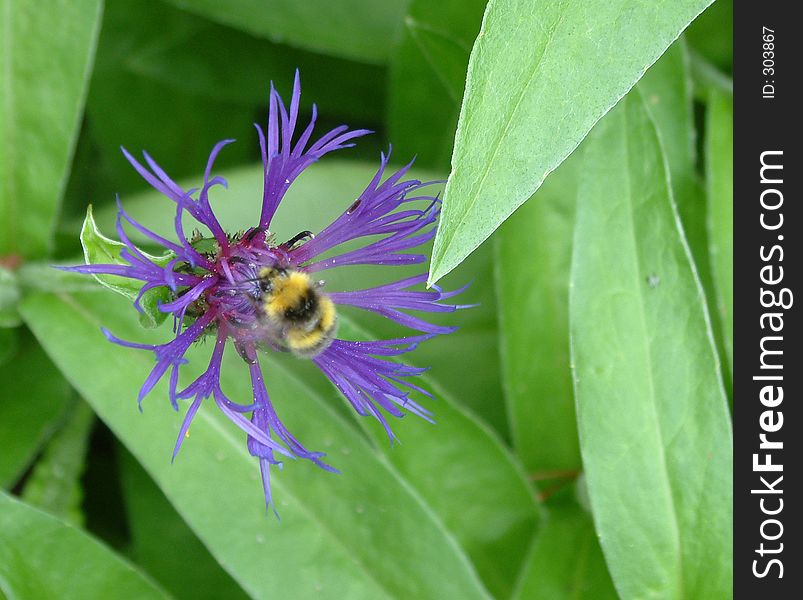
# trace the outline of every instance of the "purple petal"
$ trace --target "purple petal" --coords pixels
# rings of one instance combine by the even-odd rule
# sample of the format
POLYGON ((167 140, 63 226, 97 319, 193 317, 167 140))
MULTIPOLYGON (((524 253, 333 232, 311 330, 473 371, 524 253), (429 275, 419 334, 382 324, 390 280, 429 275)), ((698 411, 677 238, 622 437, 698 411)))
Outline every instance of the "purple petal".
POLYGON ((305 150, 306 144, 311 136, 316 117, 315 109, 310 123, 300 137, 295 147, 292 140, 297 122, 301 92, 299 76, 296 74, 290 106, 289 116, 278 93, 271 84, 267 130, 267 135, 257 126, 263 165, 263 199, 259 227, 267 230, 276 211, 289 186, 303 170, 326 154, 348 146, 347 142, 370 132, 366 130, 347 131, 345 126, 338 127, 326 134, 305 150))

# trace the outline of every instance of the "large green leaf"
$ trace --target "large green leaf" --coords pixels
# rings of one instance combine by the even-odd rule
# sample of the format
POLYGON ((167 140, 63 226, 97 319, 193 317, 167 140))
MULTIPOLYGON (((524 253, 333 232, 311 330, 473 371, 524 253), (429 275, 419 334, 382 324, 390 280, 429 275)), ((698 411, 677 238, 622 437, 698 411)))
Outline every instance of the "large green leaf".
POLYGON ((616 600, 618 597, 608 572, 591 517, 575 502, 562 498, 559 504, 551 507, 544 525, 535 537, 513 597, 514 600, 546 599, 553 600, 589 599, 598 600, 616 600))
POLYGON ((711 265, 717 300, 716 306, 723 328, 723 337, 726 354, 731 374, 733 367, 733 96, 716 90, 711 90, 708 103, 706 134, 706 166, 708 201, 708 228, 711 265))
POLYGON ((107 548, 80 530, 0 492, 0 595, 5 594, 11 599, 32 600, 51 598, 84 600, 116 598, 130 598, 145 599, 169 597, 146 577, 107 548))
MULTIPOLYGON (((534 531, 538 514, 534 499, 521 470, 495 435, 483 424, 461 407, 437 379, 442 366, 440 360, 434 363, 435 373, 421 376, 416 383, 433 394, 437 400, 429 406, 434 414, 435 426, 423 426, 419 420, 412 417, 391 422, 401 444, 391 448, 385 430, 373 419, 359 418, 359 422, 378 448, 441 518, 465 549, 486 584, 495 597, 509 597, 522 563, 529 539, 534 531)), ((380 336, 358 325, 360 313, 340 316, 339 335, 347 339, 375 339, 392 336, 391 330, 380 336)), ((340 394, 325 379, 307 378, 310 385, 336 402, 340 394)), ((466 344, 458 334, 452 334, 452 347, 462 347, 466 344)), ((283 368, 293 370, 291 361, 284 361, 283 368)), ((428 364, 419 360, 416 351, 415 364, 428 364)))
POLYGON ((38 2, 27 0, 1 0, 0 5, 0 64, 4 65, 0 81, 0 231, 0 254, 16 254, 28 257, 42 257, 48 253, 60 200, 66 181, 66 174, 82 112, 85 86, 92 61, 102 5, 102 0, 45 0, 38 2))
POLYGON ((595 129, 586 153, 579 187, 570 298, 570 324, 580 439, 592 508, 605 555, 618 591, 625 598, 727 598, 731 596, 732 507, 730 419, 703 294, 678 222, 656 129, 639 95, 632 94, 595 129))
MULTIPOLYGON (((716 300, 709 256, 709 242, 706 227, 706 194, 697 172, 696 135, 692 105, 692 87, 690 75, 689 56, 685 41, 682 37, 647 71, 637 86, 645 100, 657 128, 667 160, 673 196, 677 207, 685 237, 690 247, 694 265, 706 296, 718 351, 722 360, 725 361, 725 350, 721 343, 721 320, 719 314, 713 312, 716 300)), ((723 365, 725 371, 726 391, 729 387, 729 369, 723 365)))
POLYGON ((430 279, 434 282, 454 268, 527 199, 582 140, 594 124, 636 83, 643 73, 711 0, 678 0, 643 3, 635 0, 533 3, 527 0, 491 0, 472 52, 452 159, 452 170, 445 191, 442 225, 436 237, 430 279))
POLYGON ((82 526, 84 522, 81 506, 83 498, 83 490, 81 486, 81 477, 84 471, 87 449, 94 419, 92 411, 84 402, 77 401, 71 406, 64 425, 51 439, 25 485, 22 498, 28 503, 74 525, 82 526))
POLYGON ((143 469, 129 453, 122 450, 119 463, 126 510, 127 522, 131 535, 130 556, 173 595, 178 600, 242 600, 248 597, 221 567, 189 528, 164 495, 143 469))
POLYGON ((0 378, 4 387, 0 400, 0 455, 0 488, 10 488, 27 468, 43 444, 58 427, 67 410, 69 399, 72 394, 70 387, 36 341, 26 332, 20 337, 18 350, 14 357, 0 365, 0 378))
POLYGON ((232 0, 223 4, 215 0, 168 0, 173 4, 216 21, 245 30, 257 36, 318 52, 365 62, 381 64, 385 61, 393 44, 398 40, 408 0, 385 0, 378 2, 367 0, 343 0, 336 2, 324 0, 232 0))
POLYGON ((568 294, 576 193, 580 159, 574 155, 563 163, 536 193, 533 198, 503 225, 496 235, 496 285, 499 302, 502 371, 511 430, 515 448, 529 472, 548 478, 551 472, 571 472, 580 469, 580 456, 571 377, 569 350, 568 294))
MULTIPOLYGON (((551 175, 528 203, 506 222, 497 232, 497 287, 500 300, 502 360, 506 395, 515 445, 526 466, 541 477, 574 473, 580 466, 569 356, 568 295, 575 199, 582 158, 579 149, 551 175)), ((644 93, 659 126, 667 152, 676 195, 696 209, 702 199, 695 171, 694 136, 685 47, 680 39, 651 67, 638 83, 638 89, 644 93)))
MULTIPOLYGON (((256 461, 247 451, 244 435, 213 406, 204 406, 197 415, 189 437, 175 465, 170 465, 170 454, 181 419, 166 402, 167 382, 157 385, 142 414, 137 414, 135 394, 154 362, 146 353, 110 346, 98 329, 102 325, 125 339, 152 341, 170 339, 170 330, 141 330, 129 303, 106 293, 30 295, 22 305, 22 314, 60 368, 140 462, 217 559, 251 596, 359 598, 411 597, 422 598, 483 598, 488 597, 465 555, 428 506, 384 460, 376 456, 364 438, 289 372, 268 363, 266 376, 271 396, 287 426, 300 440, 329 453, 329 459, 343 474, 327 473, 308 463, 290 461, 272 476, 281 522, 265 511, 256 461)), ((244 363, 233 351, 225 359, 221 386, 240 403, 253 396, 244 363)), ((184 384, 203 370, 209 350, 200 345, 190 352, 184 384)))

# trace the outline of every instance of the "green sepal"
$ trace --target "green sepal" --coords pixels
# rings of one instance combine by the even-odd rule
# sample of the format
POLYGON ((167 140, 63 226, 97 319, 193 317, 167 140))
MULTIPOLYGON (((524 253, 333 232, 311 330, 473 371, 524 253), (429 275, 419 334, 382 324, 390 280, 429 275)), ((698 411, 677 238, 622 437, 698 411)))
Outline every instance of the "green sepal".
POLYGON ((214 256, 220 251, 220 245, 214 237, 198 237, 191 240, 190 244, 199 253, 206 256, 214 256))
MULTIPOLYGON (((127 264, 120 256, 121 251, 125 248, 125 244, 107 237, 101 233, 94 219, 91 205, 88 205, 80 236, 86 264, 127 264)), ((167 314, 159 310, 159 304, 171 301, 173 297, 171 290, 164 285, 144 292, 140 301, 142 311, 139 316, 140 325, 146 328, 155 328, 165 320, 167 314)), ((115 275, 101 275, 93 274, 94 278, 102 285, 132 300, 136 299, 142 286, 139 281, 115 275)), ((160 266, 164 266, 176 256, 171 250, 160 256, 154 256, 140 250, 145 257, 160 266)))

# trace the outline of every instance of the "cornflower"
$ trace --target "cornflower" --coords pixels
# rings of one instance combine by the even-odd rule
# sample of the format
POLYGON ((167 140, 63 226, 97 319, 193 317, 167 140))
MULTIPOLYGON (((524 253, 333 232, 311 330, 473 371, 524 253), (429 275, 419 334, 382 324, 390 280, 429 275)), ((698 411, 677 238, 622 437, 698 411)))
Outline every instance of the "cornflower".
POLYGON ((65 269, 85 274, 122 276, 143 282, 134 305, 140 312, 142 295, 156 288, 170 289, 170 300, 157 309, 174 317, 174 339, 161 345, 123 341, 104 329, 107 339, 119 345, 153 352, 157 361, 138 392, 139 405, 159 380, 168 375, 171 407, 179 411, 179 400, 190 400, 173 452, 174 459, 202 402, 211 396, 219 409, 247 435, 247 448, 259 461, 266 504, 271 507, 270 467, 281 466, 281 457, 305 459, 328 471, 337 470, 323 461, 325 453, 308 450, 282 423, 268 395, 257 351, 290 351, 313 362, 337 388, 360 416, 374 416, 383 426, 392 442, 395 438, 386 416, 402 417, 407 411, 431 422, 431 413, 411 398, 412 391, 432 398, 430 393, 407 380, 426 370, 391 360, 416 348, 421 342, 456 329, 430 323, 403 311, 451 312, 464 306, 440 302, 464 290, 416 289, 427 281, 427 272, 373 288, 348 291, 326 291, 317 275, 328 270, 353 265, 408 266, 426 261, 425 254, 405 252, 426 243, 434 236, 440 201, 422 191, 434 183, 404 178, 412 162, 385 178, 389 157, 383 154, 374 178, 340 216, 316 235, 307 230, 278 245, 269 226, 288 188, 307 167, 330 152, 353 146, 353 140, 372 132, 339 126, 310 144, 318 112, 313 104, 311 120, 294 142, 301 94, 299 75, 296 71, 289 111, 271 84, 267 132, 257 125, 264 175, 261 215, 257 226, 231 236, 223 230, 209 203, 209 191, 215 186, 228 186, 222 177, 212 175, 215 158, 231 140, 220 141, 210 153, 201 188, 184 190, 144 151, 145 166, 123 148, 126 159, 148 183, 175 204, 175 241, 168 240, 138 223, 118 204, 116 231, 123 246, 120 264, 89 264, 65 269), (370 341, 353 341, 336 338, 337 307, 346 305, 373 312, 419 332, 405 337, 370 341), (230 339, 247 366, 253 390, 253 402, 237 403, 222 392, 220 380, 222 358, 230 339), (188 349, 203 336, 215 336, 208 368, 185 388, 179 389, 179 371, 188 349), (130 241, 125 225, 166 249, 169 259, 156 261, 130 241), (210 237, 186 236, 183 221, 185 213, 210 233, 210 237), (336 253, 340 244, 369 237, 360 248, 336 253))

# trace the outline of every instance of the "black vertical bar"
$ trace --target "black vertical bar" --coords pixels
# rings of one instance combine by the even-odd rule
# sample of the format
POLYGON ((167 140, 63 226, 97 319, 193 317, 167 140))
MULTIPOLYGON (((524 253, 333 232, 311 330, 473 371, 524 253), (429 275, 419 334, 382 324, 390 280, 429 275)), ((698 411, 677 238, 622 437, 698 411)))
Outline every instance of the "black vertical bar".
POLYGON ((803 225, 799 179, 801 175, 800 152, 791 139, 800 124, 792 109, 801 102, 796 90, 800 72, 799 61, 802 32, 792 12, 797 3, 767 0, 759 2, 736 2, 734 17, 734 314, 735 318, 734 389, 734 586, 736 598, 803 598, 803 567, 800 481, 803 396, 800 383, 803 365, 796 350, 803 335, 797 303, 802 303, 800 250, 803 225))

